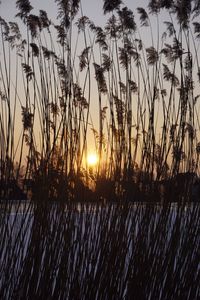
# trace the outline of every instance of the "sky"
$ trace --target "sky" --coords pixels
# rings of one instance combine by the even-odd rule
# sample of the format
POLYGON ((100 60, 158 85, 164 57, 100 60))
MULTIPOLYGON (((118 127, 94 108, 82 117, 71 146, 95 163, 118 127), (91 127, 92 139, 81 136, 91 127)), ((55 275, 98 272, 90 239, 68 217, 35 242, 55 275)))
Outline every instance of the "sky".
MULTIPOLYGON (((81 0, 82 6, 83 14, 89 17, 96 25, 100 26, 104 26, 109 15, 103 16, 103 8, 104 0, 81 0)), ((29 0, 34 9, 30 12, 37 15, 40 9, 47 11, 48 16, 51 20, 56 23, 57 5, 54 0, 29 0)), ((15 16, 17 12, 16 7, 16 0, 1 0, 0 11, 0 16, 4 18, 7 21, 14 21, 21 22, 18 17, 16 20, 15 16)), ((135 16, 137 25, 139 24, 138 18, 136 10, 137 7, 141 7, 146 8, 148 4, 148 0, 135 0, 137 1, 129 0, 124 0, 122 4, 126 6, 132 10, 135 16)), ((151 40, 149 36, 149 31, 145 27, 144 31, 145 37, 145 43, 151 45, 151 40)), ((91 107, 91 111, 94 115, 98 110, 96 105, 96 101, 92 101, 91 107)), ((94 96, 92 98, 96 97, 97 93, 92 91, 94 96)), ((98 115, 92 118, 98 120, 98 115)), ((82 48, 77 55, 77 56, 81 54, 82 48)))
MULTIPOLYGON (((96 20, 95 21, 95 22, 101 24, 104 20, 102 8, 103 6, 103 0, 82 0, 83 13, 89 17, 96 20)), ((55 0, 31 0, 31 5, 36 9, 42 9, 47 10, 50 18, 54 18, 56 5, 54 1, 55 0)), ((4 16, 5 20, 6 19, 14 18, 13 17, 16 13, 15 5, 16 1, 14 0, 1 0, 0 13, 0 15, 4 16)), ((131 0, 124 0, 123 3, 129 8, 133 10, 139 6, 142 7, 146 7, 148 2, 147 0, 139 0, 135 1, 131 0)))
MULTIPOLYGON (((109 14, 105 15, 103 13, 103 8, 104 0, 81 0, 83 14, 93 21, 96 26, 100 26, 104 27, 109 16, 109 14)), ((47 13, 50 20, 55 24, 59 22, 57 19, 57 13, 58 9, 57 5, 54 0, 29 0, 34 9, 30 13, 38 15, 39 10, 45 10, 47 13)), ((17 13, 16 4, 16 0, 0 0, 0 16, 7 21, 15 21, 19 23, 22 21, 15 17, 17 13)), ((145 8, 148 11, 147 7, 150 0, 123 0, 123 6, 126 6, 133 11, 133 12, 137 26, 141 26, 140 25, 139 17, 136 9, 139 7, 145 8)), ((151 39, 149 33, 150 32, 143 27, 142 31, 140 27, 140 32, 144 31, 143 32, 145 39, 145 43, 147 46, 151 46, 151 39)), ((166 21, 166 16, 160 14, 159 27, 160 25, 160 31, 165 31, 165 26, 163 25, 163 21, 166 21)), ((157 25, 154 17, 153 19, 151 15, 151 23, 153 30, 156 34, 157 29, 156 27, 157 25)), ((23 30, 23 26, 21 29, 23 30)))
MULTIPOLYGON (((103 16, 103 6, 104 0, 81 0, 82 6, 83 14, 89 17, 93 22, 94 20, 95 25, 104 26, 109 15, 103 16)), ((40 9, 47 11, 49 18, 56 24, 57 6, 54 0, 30 0, 31 4, 34 8, 34 10, 30 12, 37 15, 40 9)), ((15 20, 19 21, 19 18, 15 19, 14 18, 17 12, 16 7, 16 0, 0 0, 1 4, 0 5, 0 16, 4 18, 7 21, 15 21, 15 20)), ((123 4, 133 11, 137 25, 137 27, 140 23, 138 20, 138 16, 136 10, 137 6, 138 7, 148 8, 147 7, 149 0, 124 0, 123 4)), ((144 27, 143 29, 139 28, 143 35, 142 38, 145 44, 145 47, 151 47, 151 38, 149 32, 149 28, 144 27)), ((165 28, 162 22, 168 20, 167 15, 160 14, 159 17, 159 29, 161 34, 165 28)), ((157 35, 156 33, 158 28, 155 27, 156 23, 155 24, 153 20, 152 25, 153 34, 156 42, 157 35)), ((91 111, 95 112, 95 108, 91 107, 91 111)), ((77 54, 77 58, 80 54, 81 49, 77 54)), ((92 97, 98 96, 97 94, 92 97)), ((82 43, 80 46, 83 47, 82 43)), ((95 103, 95 101, 91 104, 95 103)), ((152 15, 151 20, 152 22, 152 15)))
MULTIPOLYGON (((109 13, 105 16, 103 13, 103 8, 104 0, 81 0, 82 5, 83 15, 85 15, 95 23, 95 25, 104 27, 109 16, 109 13)), ((55 23, 57 23, 56 16, 57 18, 57 5, 54 0, 29 0, 34 9, 30 13, 38 15, 40 9, 47 11, 49 19, 55 23)), ((19 22, 19 18, 14 18, 17 13, 16 6, 16 0, 0 0, 0 16, 7 21, 15 21, 19 22)), ((123 0, 123 5, 126 6, 134 12, 135 20, 138 27, 140 23, 139 18, 136 10, 138 6, 147 9, 149 1, 147 0, 123 0)), ((164 30, 163 20, 164 21, 166 16, 161 15, 159 23, 161 30, 164 30)), ((145 35, 146 33, 145 40, 146 44, 149 39, 149 45, 151 42, 150 37, 148 31, 144 31, 145 35)), ((153 18, 151 16, 152 27, 154 32, 154 26, 156 31, 156 23, 152 20, 153 18)))

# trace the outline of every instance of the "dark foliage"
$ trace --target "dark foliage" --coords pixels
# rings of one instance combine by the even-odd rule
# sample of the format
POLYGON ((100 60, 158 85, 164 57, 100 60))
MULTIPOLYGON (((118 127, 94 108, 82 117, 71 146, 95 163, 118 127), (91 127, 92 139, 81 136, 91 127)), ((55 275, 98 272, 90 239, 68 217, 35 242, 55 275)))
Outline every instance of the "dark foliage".
POLYGON ((33 55, 36 57, 40 56, 39 55, 39 50, 38 46, 34 43, 30 43, 30 45, 32 49, 33 55))
POLYGON ((191 0, 177 0, 174 5, 173 11, 176 15, 178 22, 184 27, 182 28, 187 28, 190 18, 192 10, 192 4, 191 0))
POLYGON ((172 81, 171 82, 174 86, 178 86, 179 85, 179 81, 175 74, 174 74, 171 72, 166 64, 163 64, 163 78, 168 81, 172 81))
POLYGON ((63 47, 66 43, 66 37, 67 35, 65 31, 65 27, 61 25, 55 25, 55 29, 57 30, 57 35, 58 41, 63 47))
POLYGON ((31 5, 29 0, 17 0, 16 2, 16 6, 19 11, 20 12, 16 15, 19 17, 23 20, 25 20, 28 15, 33 8, 31 5))
POLYGON ((121 11, 120 9, 118 12, 122 25, 122 31, 124 30, 128 30, 135 31, 136 29, 136 24, 134 18, 133 12, 129 9, 127 7, 123 7, 121 11))
POLYGON ((99 64, 94 63, 95 75, 96 81, 97 79, 98 87, 99 91, 104 94, 107 93, 107 86, 106 81, 104 76, 104 72, 103 68, 98 65, 99 64))
POLYGON ((51 23, 49 19, 48 18, 47 12, 43 10, 40 10, 39 12, 39 16, 42 27, 43 28, 49 28, 49 27, 51 23))
POLYGON ((174 1, 175 0, 161 0, 160 3, 160 7, 163 8, 169 9, 173 7, 174 1))
POLYGON ((101 27, 95 27, 94 32, 95 30, 96 35, 96 39, 95 42, 98 43, 103 50, 107 50, 108 48, 108 46, 106 40, 106 34, 101 27))
POLYGON ((107 54, 103 53, 102 56, 103 60, 102 65, 103 70, 109 72, 110 69, 112 65, 112 63, 111 59, 107 54))
POLYGON ((155 14, 159 13, 160 9, 160 6, 162 2, 159 0, 150 0, 148 6, 150 13, 155 14))
POLYGON ((141 7, 138 7, 137 10, 140 16, 140 21, 142 26, 149 26, 149 20, 148 15, 145 9, 141 7))
POLYGON ((104 9, 104 14, 109 13, 120 8, 120 6, 122 3, 122 1, 120 0, 104 0, 103 11, 104 9))
POLYGON ((62 25, 65 26, 65 27, 67 30, 69 26, 71 21, 71 17, 73 19, 79 10, 80 0, 55 0, 56 3, 57 1, 58 9, 58 18, 61 19, 62 25))
POLYGON ((199 22, 195 22, 193 23, 194 27, 194 31, 197 35, 195 36, 198 38, 200 38, 200 23, 199 22))
POLYGON ((42 27, 41 25, 41 21, 39 17, 35 15, 30 14, 27 18, 27 24, 30 30, 32 38, 35 38, 37 35, 38 28, 40 32, 42 27))
POLYGON ((90 48, 91 47, 88 47, 84 49, 79 57, 79 63, 80 71, 83 71, 88 64, 88 56, 90 48))
POLYGON ((159 56, 155 48, 153 47, 148 48, 146 49, 147 55, 147 61, 149 65, 153 65, 156 64, 159 58, 159 56))

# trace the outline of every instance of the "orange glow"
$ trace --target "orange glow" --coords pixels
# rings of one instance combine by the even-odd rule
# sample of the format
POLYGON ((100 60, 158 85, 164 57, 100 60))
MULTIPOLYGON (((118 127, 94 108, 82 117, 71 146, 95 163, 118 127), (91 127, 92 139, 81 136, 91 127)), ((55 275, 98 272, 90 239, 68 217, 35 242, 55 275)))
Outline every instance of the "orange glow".
POLYGON ((95 167, 97 165, 98 161, 98 157, 96 153, 89 153, 87 157, 87 162, 90 168, 91 167, 95 167))

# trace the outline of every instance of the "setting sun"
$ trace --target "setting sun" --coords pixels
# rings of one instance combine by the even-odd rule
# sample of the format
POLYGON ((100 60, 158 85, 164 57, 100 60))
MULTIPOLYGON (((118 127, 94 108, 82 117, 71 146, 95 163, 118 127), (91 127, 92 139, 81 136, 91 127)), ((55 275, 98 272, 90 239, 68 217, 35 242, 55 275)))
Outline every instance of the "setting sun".
POLYGON ((98 158, 97 154, 93 153, 89 153, 91 154, 88 154, 87 158, 87 162, 90 167, 92 167, 96 166, 96 165, 98 162, 98 158))

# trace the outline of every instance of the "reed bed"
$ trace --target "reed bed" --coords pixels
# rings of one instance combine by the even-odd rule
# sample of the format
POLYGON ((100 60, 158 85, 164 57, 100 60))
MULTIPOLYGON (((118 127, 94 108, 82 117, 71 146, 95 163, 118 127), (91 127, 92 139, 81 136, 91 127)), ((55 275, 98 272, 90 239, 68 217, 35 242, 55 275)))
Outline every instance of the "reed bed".
POLYGON ((140 205, 136 203, 131 205, 103 204, 66 204, 48 203, 28 204, 21 203, 21 212, 18 207, 4 202, 1 205, 1 224, 0 265, 1 269, 0 288, 0 299, 122 299, 198 299, 200 293, 199 284, 200 269, 199 258, 200 237, 199 232, 199 205, 195 204, 183 206, 170 204, 166 206, 151 204, 140 205))
MULTIPOLYGON (((131 191, 139 197, 140 193, 154 196, 154 182, 176 178, 179 173, 199 175, 199 92, 199 24, 198 20, 199 6, 197 1, 149 1, 147 9, 139 7, 135 12, 123 5, 122 1, 103 1, 103 11, 107 19, 105 26, 101 27, 84 15, 81 1, 55 1, 58 9, 57 21, 50 20, 46 11, 42 10, 36 15, 32 14, 31 1, 16 0, 18 22, 8 22, 1 17, 0 97, 1 101, 0 120, 1 141, 0 146, 0 168, 1 198, 11 198, 20 193, 19 189, 30 197, 39 189, 42 181, 47 198, 71 200, 82 190, 89 197, 88 187, 95 190, 108 200, 108 195, 102 195, 102 191, 113 187, 111 194, 119 198, 131 191), (99 159, 98 167, 92 169, 88 166, 86 158, 93 139, 99 159)), ((17 197, 24 198, 23 193, 17 197)))
POLYGON ((148 1, 147 11, 139 6, 135 12, 123 5, 122 0, 102 2, 103 12, 107 18, 106 25, 101 27, 86 16, 80 0, 55 0, 58 9, 56 22, 50 20, 46 11, 40 10, 37 15, 33 14, 30 0, 16 0, 18 22, 9 22, 0 16, 0 229, 1 233, 0 248, 0 299, 110 299, 199 299, 200 294, 199 281, 200 276, 199 255, 200 242, 199 229, 199 204, 191 201, 200 199, 200 191, 198 187, 200 143, 199 128, 199 81, 200 77, 199 50, 200 25, 198 21, 199 13, 199 2, 195 0, 173 1, 148 1), (94 167, 89 166, 86 159, 92 142, 99 159, 98 164, 94 167), (164 17, 164 29, 160 23, 164 17), (31 201, 14 200, 27 198, 31 201), (193 186, 197 194, 193 197, 193 186))

